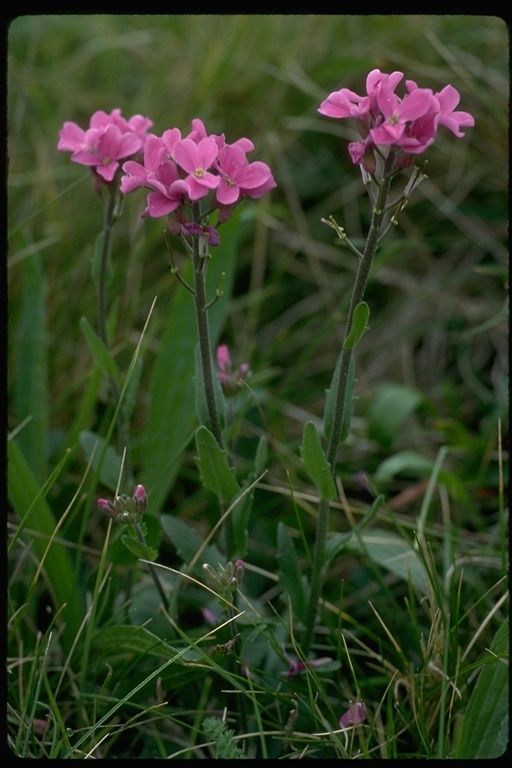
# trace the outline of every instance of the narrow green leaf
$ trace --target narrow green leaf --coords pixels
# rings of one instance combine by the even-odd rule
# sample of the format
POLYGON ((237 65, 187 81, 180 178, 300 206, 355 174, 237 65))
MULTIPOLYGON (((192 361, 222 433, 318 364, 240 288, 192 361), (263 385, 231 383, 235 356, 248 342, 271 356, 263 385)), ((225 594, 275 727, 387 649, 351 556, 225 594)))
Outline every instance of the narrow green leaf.
POLYGON ((159 553, 155 549, 144 544, 140 541, 126 534, 121 537, 121 540, 127 549, 138 558, 140 558, 151 561, 155 561, 159 553))
POLYGON ((479 759, 488 760, 503 756, 508 746, 509 722, 509 671, 508 667, 509 645, 509 626, 506 619, 498 629, 483 664, 476 683, 469 700, 463 722, 459 740, 454 757, 458 759, 479 759))
POLYGON ((433 468, 434 464, 432 460, 413 451, 401 451, 389 457, 382 462, 375 473, 374 478, 377 483, 386 483, 398 473, 406 473, 415 477, 424 477, 430 474, 433 468))
POLYGON ((143 369, 143 361, 140 355, 136 360, 134 365, 132 374, 128 382, 125 392, 122 404, 123 419, 126 424, 130 423, 137 401, 137 397, 143 369))
POLYGON ((277 536, 277 559, 279 570, 279 580, 284 592, 290 597, 292 607, 295 619, 303 623, 306 621, 307 601, 307 597, 305 584, 300 572, 298 558, 293 540, 285 524, 279 521, 277 536))
POLYGON ((46 298, 46 283, 43 269, 39 254, 33 254, 22 261, 22 291, 20 317, 16 340, 17 349, 16 372, 14 387, 14 406, 16 419, 19 424, 27 420, 18 436, 18 443, 29 465, 39 480, 45 478, 48 444, 48 431, 49 417, 47 340, 45 336, 46 316, 45 302, 46 298))
MULTIPOLYGON (((162 515, 160 519, 163 528, 166 534, 175 548, 180 558, 186 563, 190 563, 195 557, 198 551, 202 548, 203 540, 193 528, 179 518, 174 517, 170 515, 162 515)), ((210 545, 205 548, 198 565, 199 569, 202 563, 207 562, 216 567, 218 563, 225 564, 225 558, 215 545, 210 545)))
POLYGON ((401 433, 404 421, 409 417, 423 400, 424 396, 417 390, 403 385, 391 383, 385 383, 380 386, 372 400, 368 415, 368 433, 370 438, 379 442, 388 448, 401 433))
POLYGON ((373 527, 371 531, 361 533, 361 537, 352 537, 346 545, 347 551, 362 553, 372 561, 405 581, 412 584, 422 595, 427 593, 429 580, 424 565, 417 552, 409 542, 393 532, 373 527))
POLYGON ((268 443, 264 434, 260 439, 257 448, 255 457, 254 470, 254 479, 261 474, 264 470, 266 466, 268 459, 268 443))
POLYGON ((301 453, 305 468, 308 473, 318 492, 323 499, 328 499, 336 497, 336 487, 332 476, 330 467, 325 457, 318 433, 314 423, 310 421, 305 424, 303 434, 303 440, 301 448, 301 453))
POLYGON ((354 349, 360 341, 366 330, 368 330, 367 323, 369 318, 370 312, 368 304, 363 301, 356 306, 354 310, 351 329, 343 345, 343 349, 354 349))
POLYGON ((240 558, 245 559, 247 553, 248 541, 248 527, 250 515, 252 509, 254 498, 254 488, 243 496, 240 501, 236 502, 232 512, 234 537, 233 544, 233 552, 232 559, 240 558))
POLYGON ((80 326, 84 335, 90 351, 96 364, 97 364, 106 376, 115 376, 117 373, 117 366, 109 351, 93 329, 86 317, 82 316, 80 319, 80 326))
POLYGON ((345 533, 336 535, 328 540, 325 553, 325 558, 324 570, 328 567, 333 558, 342 552, 350 541, 355 535, 360 534, 363 530, 374 518, 377 514, 384 500, 383 495, 379 495, 374 501, 370 509, 366 514, 356 525, 353 529, 345 533))
MULTIPOLYGON (((168 657, 177 652, 169 644, 143 627, 132 625, 116 625, 103 627, 93 640, 93 647, 102 657, 114 655, 127 654, 127 655, 168 657)), ((183 660, 179 659, 178 663, 183 664, 183 660)))
POLYGON ((104 438, 88 430, 83 430, 79 436, 79 441, 82 448, 87 459, 92 457, 92 466, 97 469, 101 460, 100 476, 102 483, 112 492, 116 491, 121 470, 122 459, 112 446, 107 447, 102 460, 102 456, 105 444, 104 438))
POLYGON ((234 469, 229 466, 226 451, 220 448, 214 436, 206 427, 200 426, 196 433, 196 443, 198 454, 197 461, 204 486, 215 493, 221 502, 229 502, 236 496, 240 489, 236 479, 234 469))
MULTIPOLYGON (((57 522, 41 488, 15 440, 9 440, 8 445, 7 484, 9 501, 20 520, 20 528, 25 527, 30 519, 30 527, 39 534, 31 538, 31 546, 39 561, 45 554, 49 540, 55 530, 57 522)), ((62 543, 54 542, 48 551, 44 564, 45 582, 51 594, 56 612, 66 603, 62 636, 67 648, 71 648, 76 639, 83 616, 82 592, 76 587, 76 577, 68 549, 62 543)), ((64 460, 61 465, 61 470, 64 464, 64 460)), ((48 488, 54 484, 48 484, 48 488)))

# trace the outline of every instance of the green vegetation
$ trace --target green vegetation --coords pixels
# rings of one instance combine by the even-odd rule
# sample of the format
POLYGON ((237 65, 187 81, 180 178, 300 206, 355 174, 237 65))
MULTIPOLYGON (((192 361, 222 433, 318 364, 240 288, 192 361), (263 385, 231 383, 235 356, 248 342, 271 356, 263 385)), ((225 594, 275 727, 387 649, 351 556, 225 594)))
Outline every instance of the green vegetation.
POLYGON ((373 758, 493 758, 508 745, 508 596, 507 425, 508 31, 504 20, 490 16, 196 15, 43 15, 17 17, 8 29, 8 291, 8 605, 7 662, 8 743, 13 755, 28 758, 373 758), (226 402, 226 452, 198 422, 194 390, 196 334, 193 301, 172 271, 172 259, 189 281, 186 254, 166 249, 164 219, 141 219, 144 194, 129 195, 112 231, 108 293, 110 352, 98 344, 95 271, 104 211, 87 170, 56 150, 59 130, 68 119, 85 127, 94 110, 151 116, 157 135, 177 125, 185 134, 196 117, 230 142, 247 135, 256 147, 250 159, 269 163, 278 187, 259 200, 247 200, 223 228, 208 271, 209 297, 223 284, 223 294, 208 313, 213 345, 228 344, 234 367, 249 362, 246 386, 226 402), (316 108, 330 92, 345 86, 361 94, 369 70, 398 71, 436 92, 450 82, 476 121, 463 140, 444 132, 426 153, 428 178, 418 187, 376 256, 355 333, 354 415, 332 479, 324 453, 323 410, 343 340, 357 257, 325 222, 332 215, 358 249, 364 245, 371 212, 359 171, 347 154, 354 127, 319 116, 316 108), (101 515, 96 499, 114 497, 121 465, 108 377, 118 377, 123 415, 130 427, 130 469, 149 497, 137 542, 134 531, 101 515), (320 492, 330 507, 323 581, 315 631, 306 654, 302 643, 320 492), (227 521, 228 539, 246 566, 236 592, 226 558, 222 525, 227 521), (364 702, 367 720, 344 731, 338 721, 356 701, 364 702), (154 582, 155 571, 169 600, 165 609, 154 582))

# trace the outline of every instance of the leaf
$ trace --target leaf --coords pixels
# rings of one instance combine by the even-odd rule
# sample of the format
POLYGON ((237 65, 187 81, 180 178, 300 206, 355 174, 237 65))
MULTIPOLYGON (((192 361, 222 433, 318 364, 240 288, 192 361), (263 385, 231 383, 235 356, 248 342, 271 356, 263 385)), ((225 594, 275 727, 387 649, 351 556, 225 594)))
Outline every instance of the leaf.
MULTIPOLYGON (((169 515, 162 515, 160 519, 163 528, 181 559, 188 564, 194 559, 197 553, 203 546, 203 541, 197 532, 190 526, 180 519, 169 515)), ((225 563, 225 558, 215 545, 208 545, 204 550, 202 554, 200 564, 208 561, 214 568, 219 564, 225 563)))
MULTIPOLYGON (((122 462, 121 458, 117 452, 112 446, 108 446, 106 449, 100 471, 100 477, 102 482, 108 489, 114 493, 117 489, 118 481, 120 475, 122 462)), ((105 444, 104 438, 88 430, 83 430, 79 436, 79 441, 85 454, 87 459, 90 459, 94 450, 94 455, 92 459, 92 466, 97 470, 105 444)))
POLYGON ((301 453, 305 468, 314 484, 321 498, 326 499, 334 498, 336 495, 336 487, 331 472, 331 468, 325 457, 318 433, 313 422, 311 421, 305 424, 303 434, 303 440, 301 448, 301 453))
MULTIPOLYGON (((118 655, 122 654, 126 655, 145 656, 170 657, 176 653, 175 649, 160 638, 143 627, 132 625, 116 625, 102 628, 100 633, 93 639, 93 647, 97 653, 103 656, 118 655)), ((184 660, 180 658, 177 663, 183 664, 184 660)))
POLYGON ((226 451, 221 449, 212 433, 205 427, 201 425, 196 432, 196 444, 199 455, 196 459, 199 467, 202 481, 205 487, 214 492, 221 502, 229 502, 236 496, 240 489, 236 479, 234 469, 229 466, 226 451))
POLYGON ((402 451, 389 457, 382 462, 375 473, 374 478, 377 483, 386 483, 397 474, 404 473, 418 477, 423 477, 431 473, 434 465, 433 461, 413 451, 402 451))
POLYGON ((124 423, 129 424, 131 420, 137 401, 137 397, 143 369, 143 360, 140 355, 135 361, 132 374, 129 380, 125 391, 123 400, 121 405, 124 423))
POLYGON ((374 562, 405 581, 412 584, 422 595, 427 593, 428 575, 423 564, 417 552, 410 543, 395 533, 381 529, 374 528, 367 532, 363 532, 359 538, 353 536, 345 548, 352 552, 362 553, 368 557, 374 562))
MULTIPOLYGON (((51 508, 44 497, 49 488, 53 487, 58 475, 65 465, 64 459, 44 487, 40 486, 15 440, 11 439, 8 444, 7 483, 9 501, 20 520, 19 531, 29 524, 38 535, 30 536, 30 545, 39 561, 46 555, 44 563, 45 583, 50 592, 56 612, 65 604, 62 638, 66 648, 70 649, 76 641, 82 619, 85 603, 84 596, 76 584, 76 573, 68 549, 64 544, 54 541, 46 553, 48 542, 54 533, 57 523, 51 508)), ((29 534, 25 531, 24 537, 27 544, 29 534)))
POLYGON ((298 558, 293 540, 285 524, 279 521, 277 535, 277 559, 279 570, 279 580, 284 592, 290 597, 290 599, 295 619, 303 623, 306 621, 307 598, 305 585, 300 573, 298 558))
POLYGON ((140 541, 126 534, 121 537, 121 540, 127 549, 138 558, 140 558, 151 561, 155 561, 159 553, 155 549, 144 544, 140 541))
POLYGON ((117 367, 114 360, 106 346, 93 329, 86 317, 82 316, 80 319, 80 326, 85 338, 90 351, 95 362, 100 368, 105 375, 112 377, 116 376, 117 372, 117 367))
POLYGON ((48 348, 45 336, 46 318, 46 282, 39 254, 33 254, 24 260, 22 266, 23 274, 20 321, 16 339, 17 349, 16 372, 14 380, 14 402, 16 421, 20 424, 27 419, 18 436, 18 444, 34 474, 41 481, 45 477, 48 446, 49 403, 48 392, 48 348))
POLYGON ((509 636, 508 620, 504 622, 497 630, 490 648, 490 653, 484 661, 475 686, 470 697, 462 725, 460 736, 454 757, 458 759, 483 759, 488 760, 500 757, 505 753, 508 745, 509 721, 509 672, 508 668, 509 636))
POLYGON ((332 559, 345 549, 350 541, 355 535, 360 533, 373 519, 377 514, 384 500, 384 495, 379 495, 374 501, 370 509, 366 514, 356 525, 352 530, 342 534, 337 534, 327 541, 324 559, 324 569, 327 569, 332 559))
POLYGON ((265 468, 268 460, 268 445, 267 438, 263 434, 259 440, 256 452, 254 466, 254 475, 253 479, 256 479, 257 476, 261 475, 265 468))
POLYGON ((366 302, 362 301, 355 307, 353 315, 351 328, 349 333, 343 344, 343 349, 354 349, 361 339, 366 330, 368 330, 367 323, 370 313, 369 307, 366 302))
POLYGON ((368 412, 368 434, 371 439, 376 440, 385 446, 390 446, 399 435, 404 422, 414 411, 424 399, 422 393, 412 388, 401 385, 388 383, 378 388, 368 412))

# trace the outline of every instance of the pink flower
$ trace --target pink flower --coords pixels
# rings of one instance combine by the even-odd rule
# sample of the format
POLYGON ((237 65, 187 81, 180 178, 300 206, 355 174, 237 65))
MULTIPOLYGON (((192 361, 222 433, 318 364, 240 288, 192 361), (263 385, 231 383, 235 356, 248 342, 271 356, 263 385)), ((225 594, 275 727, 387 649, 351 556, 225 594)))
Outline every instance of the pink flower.
POLYGON ((128 161, 123 164, 123 170, 126 175, 121 178, 121 191, 126 194, 142 186, 147 186, 154 183, 156 174, 167 154, 167 148, 162 139, 152 134, 147 137, 144 149, 144 165, 134 161, 128 161))
POLYGON ((100 110, 96 112, 91 116, 88 129, 84 130, 74 123, 66 121, 59 133, 59 141, 57 146, 59 150, 72 152, 71 161, 92 167, 95 172, 107 182, 111 182, 119 166, 119 160, 136 155, 142 148, 144 144, 147 130, 152 124, 150 120, 139 115, 134 115, 128 122, 122 117, 120 109, 114 109, 110 115, 100 110))
MULTIPOLYGON (((142 215, 156 217, 167 215, 170 232, 178 236, 207 237, 210 246, 219 245, 218 229, 210 224, 205 218, 217 209, 217 225, 228 220, 237 204, 245 197, 257 198, 276 186, 269 167, 261 162, 249 163, 245 154, 254 149, 254 144, 244 137, 227 146, 224 135, 208 135, 204 123, 198 118, 194 118, 191 132, 184 138, 178 128, 167 129, 161 137, 150 134, 144 143, 144 160, 130 159, 123 164, 124 175, 121 180, 121 191, 126 194, 140 187, 149 189, 146 209, 142 215), (188 205, 208 197, 205 205, 201 207, 188 205)), ((81 146, 82 136, 73 129, 68 132, 66 139, 70 147, 81 146)), ((101 124, 110 117, 102 113, 101 124)))
POLYGON ((439 125, 444 125, 458 137, 464 136, 460 126, 474 126, 474 119, 469 113, 454 111, 460 99, 458 92, 449 84, 440 93, 434 94, 430 88, 419 88, 415 81, 406 80, 407 93, 401 98, 394 92, 404 74, 397 71, 387 75, 376 68, 367 76, 366 83, 367 96, 363 97, 345 88, 331 94, 318 108, 319 113, 336 118, 351 118, 355 120, 363 141, 349 143, 349 151, 353 162, 363 166, 368 173, 374 173, 376 165, 375 153, 378 148, 393 145, 398 148, 396 168, 404 168, 412 162, 407 156, 421 153, 434 142, 439 125))
POLYGON ((289 667, 287 681, 292 680, 297 674, 306 670, 310 667, 319 667, 332 661, 331 657, 323 657, 316 659, 312 659, 305 662, 294 660, 284 650, 284 654, 289 662, 289 667))
POLYGON ((366 708, 363 702, 358 702, 354 703, 344 715, 340 718, 339 722, 340 728, 345 729, 351 726, 360 724, 366 720, 366 708))
POLYGON ((218 156, 218 145, 213 137, 208 137, 200 140, 197 145, 192 139, 184 139, 174 145, 174 153, 177 163, 188 175, 186 179, 189 187, 189 195, 191 200, 196 200, 208 194, 209 190, 217 188, 221 179, 209 170, 218 156))
POLYGON ((151 217, 158 217, 166 215, 177 209, 183 202, 186 198, 190 197, 190 187, 186 180, 181 178, 176 164, 172 161, 166 161, 160 165, 152 180, 150 185, 154 191, 150 192, 147 199, 148 203, 147 211, 151 217))
POLYGON ((432 93, 429 89, 418 89, 413 91, 401 100, 385 84, 381 84, 376 97, 380 112, 383 119, 378 126, 370 131, 373 140, 376 145, 400 144, 403 135, 410 123, 422 117, 430 110, 432 93))
POLYGON ((448 84, 443 90, 435 95, 439 102, 440 110, 438 121, 440 125, 444 125, 458 137, 466 135, 460 130, 460 126, 474 127, 475 122, 473 116, 466 112, 460 111, 455 112, 453 111, 460 101, 460 96, 457 90, 448 84))
POLYGON ((253 163, 248 162, 244 149, 239 145, 226 145, 220 150, 216 166, 220 174, 220 181, 216 191, 216 200, 223 205, 230 205, 237 202, 242 194, 252 197, 259 197, 270 189, 276 186, 269 167, 265 163, 257 161, 253 163))
POLYGON ((249 371, 249 365, 243 362, 236 371, 233 371, 229 349, 228 345, 219 345, 217 348, 217 372, 223 390, 226 395, 232 395, 236 393, 242 385, 243 380, 249 371))
POLYGON ((344 88, 330 94, 321 104, 318 110, 323 115, 335 118, 344 118, 348 117, 357 118, 364 118, 370 113, 370 103, 368 98, 359 96, 354 92, 348 89, 344 88))

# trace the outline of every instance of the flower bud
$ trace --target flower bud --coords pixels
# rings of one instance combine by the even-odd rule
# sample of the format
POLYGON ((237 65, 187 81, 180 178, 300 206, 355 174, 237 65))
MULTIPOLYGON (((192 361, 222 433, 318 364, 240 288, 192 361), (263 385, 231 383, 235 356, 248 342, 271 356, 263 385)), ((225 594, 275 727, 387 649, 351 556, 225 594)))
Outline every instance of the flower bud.
POLYGON ((147 509, 147 495, 144 486, 140 484, 136 486, 135 491, 133 497, 135 505, 137 512, 141 515, 145 513, 147 509))
POLYGON ((115 519, 117 517, 117 513, 116 509, 112 503, 108 500, 99 498, 97 501, 98 506, 101 511, 106 514, 110 517, 115 519))

